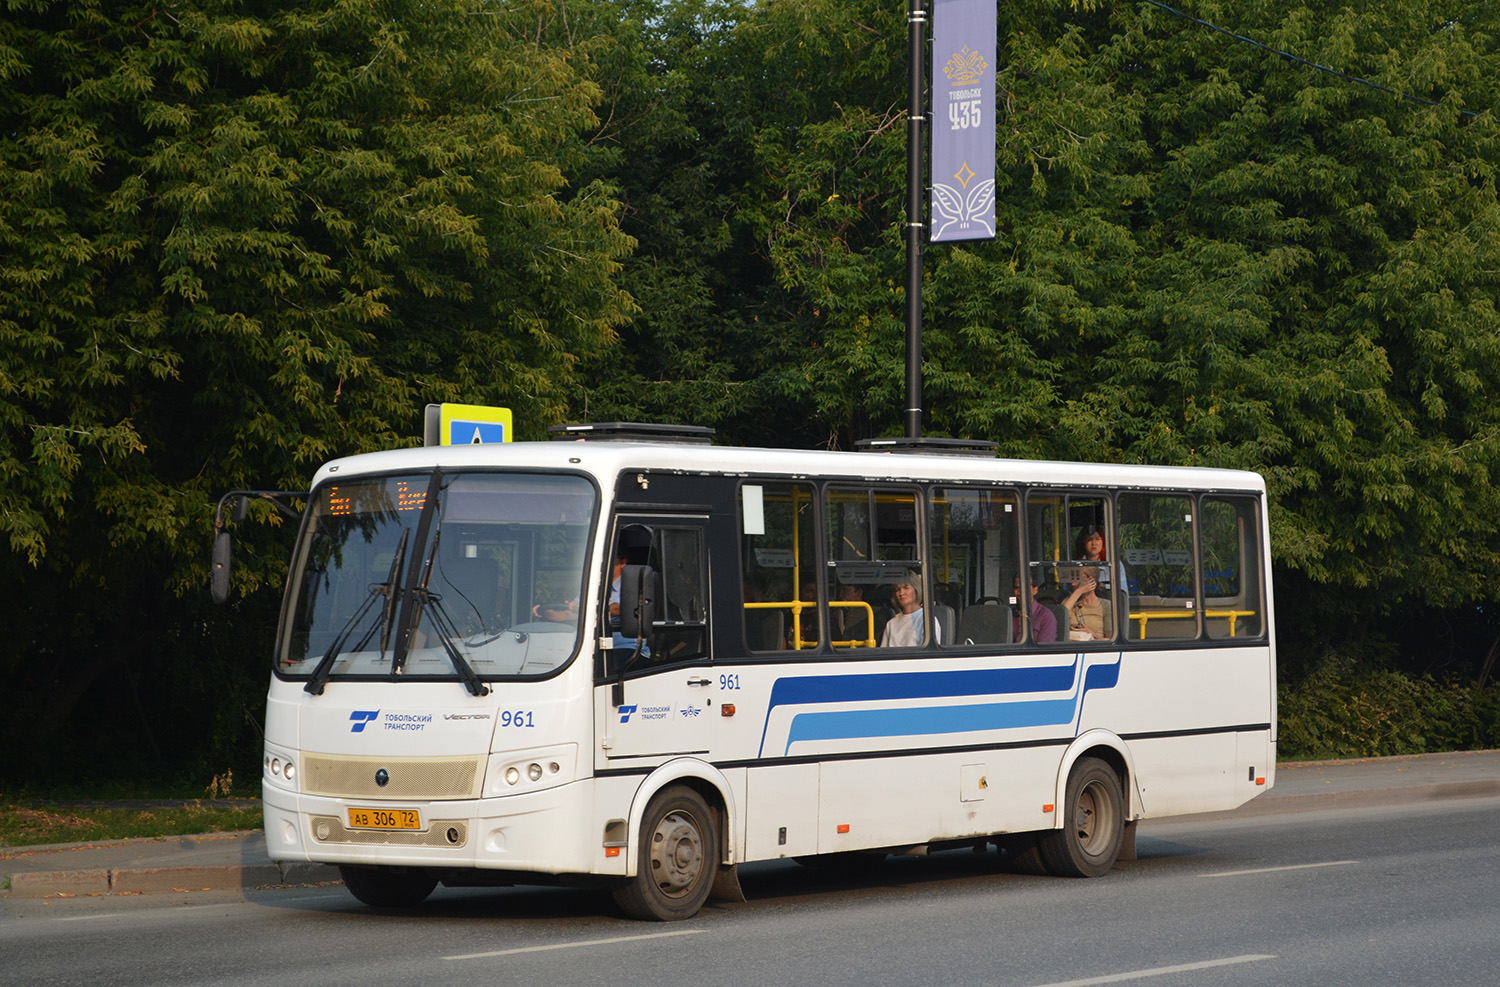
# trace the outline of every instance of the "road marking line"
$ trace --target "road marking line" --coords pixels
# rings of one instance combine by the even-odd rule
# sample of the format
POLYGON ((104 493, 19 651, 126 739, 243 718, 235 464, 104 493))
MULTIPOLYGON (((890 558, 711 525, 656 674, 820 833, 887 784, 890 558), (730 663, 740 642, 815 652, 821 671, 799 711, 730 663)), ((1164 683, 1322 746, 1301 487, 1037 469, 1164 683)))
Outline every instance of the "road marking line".
POLYGON ((1342 860, 1298 865, 1293 865, 1222 872, 1199 875, 1201 877, 1212 878, 1270 873, 1308 869, 1357 864, 1358 860, 1342 860))
POLYGON ((641 935, 616 937, 578 942, 526 947, 478 953, 446 956, 445 960, 461 960, 496 957, 519 954, 641 941, 698 934, 707 930, 695 929, 641 935))
POLYGON ((1078 987, 1119 982, 1227 966, 1277 958, 1273 955, 1252 954, 1228 958, 1163 967, 1042 985, 1036 987, 1078 987))

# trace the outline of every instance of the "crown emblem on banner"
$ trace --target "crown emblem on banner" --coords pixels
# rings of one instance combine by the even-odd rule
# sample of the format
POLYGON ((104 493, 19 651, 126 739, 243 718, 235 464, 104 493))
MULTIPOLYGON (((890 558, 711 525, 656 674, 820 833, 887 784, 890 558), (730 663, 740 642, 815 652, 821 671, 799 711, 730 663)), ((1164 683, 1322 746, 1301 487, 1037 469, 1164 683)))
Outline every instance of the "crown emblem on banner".
POLYGON ((952 55, 942 70, 951 83, 962 85, 972 83, 981 77, 989 66, 982 55, 965 46, 962 50, 952 55))

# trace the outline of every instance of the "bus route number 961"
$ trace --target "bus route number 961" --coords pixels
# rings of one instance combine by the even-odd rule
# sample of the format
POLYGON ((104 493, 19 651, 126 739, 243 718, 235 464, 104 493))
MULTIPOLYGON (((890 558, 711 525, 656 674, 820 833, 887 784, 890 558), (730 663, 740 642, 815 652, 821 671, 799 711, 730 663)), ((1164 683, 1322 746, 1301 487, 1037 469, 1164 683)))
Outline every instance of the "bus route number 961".
POLYGON ((534 726, 532 711, 513 710, 502 710, 499 715, 499 727, 508 727, 530 728, 534 726))

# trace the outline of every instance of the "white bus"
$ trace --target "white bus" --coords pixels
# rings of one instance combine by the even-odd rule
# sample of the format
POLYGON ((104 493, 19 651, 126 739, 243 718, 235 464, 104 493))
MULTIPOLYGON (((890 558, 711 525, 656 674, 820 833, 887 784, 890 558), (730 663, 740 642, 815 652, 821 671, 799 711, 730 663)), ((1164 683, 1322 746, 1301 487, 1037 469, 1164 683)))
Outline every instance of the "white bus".
POLYGON ((1232 809, 1274 783, 1276 673, 1265 494, 1260 476, 1238 471, 997 460, 991 456, 714 447, 703 429, 599 424, 556 430, 558 441, 409 449, 338 459, 317 471, 296 546, 277 636, 266 720, 264 803, 266 841, 272 859, 334 863, 357 899, 375 906, 414 906, 438 885, 608 884, 625 914, 659 921, 693 916, 710 894, 737 895, 736 865, 779 857, 844 862, 994 843, 1026 870, 1097 877, 1133 853, 1135 823, 1146 816, 1232 809))

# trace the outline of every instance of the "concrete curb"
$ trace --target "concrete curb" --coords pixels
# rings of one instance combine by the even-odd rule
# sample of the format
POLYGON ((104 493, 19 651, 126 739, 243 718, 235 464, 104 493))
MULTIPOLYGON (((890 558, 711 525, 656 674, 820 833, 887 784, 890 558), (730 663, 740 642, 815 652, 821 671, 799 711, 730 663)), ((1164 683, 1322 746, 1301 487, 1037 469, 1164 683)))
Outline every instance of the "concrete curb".
POLYGON ((337 868, 332 865, 293 862, 277 864, 123 868, 21 872, 9 875, 9 889, 0 893, 0 897, 31 898, 217 890, 238 890, 269 886, 293 886, 335 883, 340 880, 337 868))

